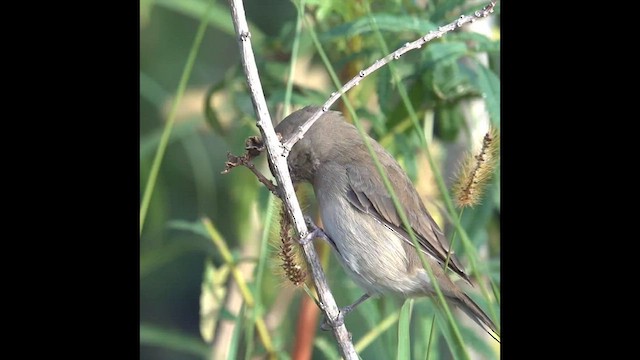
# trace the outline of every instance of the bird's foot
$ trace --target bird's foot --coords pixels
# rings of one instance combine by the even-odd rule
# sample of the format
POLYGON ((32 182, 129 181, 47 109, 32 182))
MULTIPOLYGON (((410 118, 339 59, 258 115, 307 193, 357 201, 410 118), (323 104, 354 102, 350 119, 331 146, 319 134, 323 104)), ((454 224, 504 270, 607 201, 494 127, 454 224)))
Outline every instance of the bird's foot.
POLYGON ((329 319, 325 316, 323 322, 320 327, 323 330, 330 330, 331 328, 335 328, 343 325, 345 316, 349 313, 355 308, 354 304, 339 308, 338 316, 333 321, 329 321, 329 319))
POLYGON ((344 318, 347 313, 351 310, 349 306, 347 306, 347 307, 339 309, 338 314, 336 318, 332 320, 330 320, 325 316, 323 321, 320 327, 321 330, 326 331, 342 326, 344 323, 344 318))
POLYGON ((304 216, 305 222, 307 226, 311 231, 308 233, 299 240, 300 245, 306 245, 315 238, 321 238, 328 242, 335 250, 336 248, 335 244, 333 241, 322 229, 317 226, 309 216, 304 216))

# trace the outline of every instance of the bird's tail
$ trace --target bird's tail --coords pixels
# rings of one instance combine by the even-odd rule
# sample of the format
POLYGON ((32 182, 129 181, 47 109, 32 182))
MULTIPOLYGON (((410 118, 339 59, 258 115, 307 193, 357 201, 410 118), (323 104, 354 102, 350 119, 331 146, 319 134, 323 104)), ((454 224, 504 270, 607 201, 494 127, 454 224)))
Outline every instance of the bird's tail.
POLYGON ((477 323, 492 337, 497 341, 500 342, 499 338, 500 336, 498 332, 497 328, 493 322, 479 306, 469 297, 465 294, 461 293, 459 297, 450 297, 449 299, 451 303, 457 306, 462 310, 472 319, 477 323))

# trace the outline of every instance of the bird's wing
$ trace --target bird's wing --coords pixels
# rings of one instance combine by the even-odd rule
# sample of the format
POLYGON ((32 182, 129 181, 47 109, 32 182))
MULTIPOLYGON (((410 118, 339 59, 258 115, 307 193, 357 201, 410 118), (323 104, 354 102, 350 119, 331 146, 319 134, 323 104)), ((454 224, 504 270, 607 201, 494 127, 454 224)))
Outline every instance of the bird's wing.
MULTIPOLYGON (((386 226, 397 233, 409 244, 413 247, 413 243, 402 222, 391 197, 387 192, 377 171, 374 176, 364 174, 364 167, 358 164, 347 166, 347 174, 349 186, 347 190, 347 198, 352 205, 361 211, 373 216, 386 226)), ((395 161, 383 161, 389 177, 401 180, 391 184, 397 196, 401 193, 414 195, 410 196, 400 197, 400 201, 404 207, 410 225, 416 237, 424 252, 434 257, 440 264, 444 264, 450 247, 443 233, 439 228, 437 224, 427 211, 420 199, 413 185, 399 166, 395 161)), ((457 258, 452 253, 447 267, 471 284, 470 280, 457 258)))

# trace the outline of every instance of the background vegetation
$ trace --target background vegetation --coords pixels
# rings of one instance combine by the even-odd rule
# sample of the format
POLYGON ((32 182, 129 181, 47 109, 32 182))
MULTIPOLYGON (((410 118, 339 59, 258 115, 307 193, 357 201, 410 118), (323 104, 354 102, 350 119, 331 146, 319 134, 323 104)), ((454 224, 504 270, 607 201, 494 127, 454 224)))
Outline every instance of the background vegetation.
MULTIPOLYGON (((285 281, 280 272, 278 215, 280 205, 246 168, 238 168, 222 176, 227 151, 241 155, 246 137, 259 134, 241 66, 228 4, 220 0, 140 0, 140 202, 149 183, 154 184, 140 236, 140 359, 199 359, 220 356, 231 359, 262 357, 270 347, 254 324, 257 318, 265 324, 269 340, 279 358, 290 358, 303 334, 317 330, 319 320, 303 303, 308 294, 285 281), (225 244, 238 266, 237 275, 247 281, 246 291, 256 304, 247 307, 219 245, 225 244), (162 160, 157 177, 151 176, 155 156, 162 160), (158 153, 166 129, 166 151, 158 153), (310 316, 306 327, 297 327, 303 316, 310 316), (202 38, 197 37, 202 22, 202 38)), ((376 72, 347 94, 368 131, 394 155, 414 180, 425 204, 451 239, 455 231, 425 153, 431 153, 449 190, 460 160, 481 141, 489 123, 500 128, 500 3, 490 16, 414 51, 376 72)), ((323 103, 336 88, 328 74, 334 70, 342 84, 375 61, 407 42, 482 7, 487 3, 453 0, 431 1, 336 1, 307 0, 305 17, 299 17, 299 1, 251 0, 244 2, 265 94, 274 122, 303 105, 323 103)), ((345 321, 356 346, 366 338, 372 341, 358 353, 365 359, 435 359, 465 356, 446 330, 444 318, 439 314, 432 328, 434 305, 427 298, 405 303, 389 296, 367 301, 345 321)), ((468 271, 475 260, 474 280, 484 283, 486 292, 476 285, 469 294, 499 323, 500 217, 499 173, 495 174, 479 205, 464 210, 460 222, 477 253, 468 253, 456 231, 454 248, 468 271)), ((362 294, 344 272, 327 248, 319 244, 330 286, 340 307, 352 302, 362 294)), ((467 354, 474 358, 499 359, 499 345, 456 311, 467 354)), ((336 358, 337 349, 331 333, 318 331, 313 334, 313 358, 336 358)), ((303 186, 298 190, 305 212, 316 215, 312 189, 303 186)), ((270 175, 263 156, 256 165, 270 175)), ((348 113, 340 100, 333 108, 348 113)))

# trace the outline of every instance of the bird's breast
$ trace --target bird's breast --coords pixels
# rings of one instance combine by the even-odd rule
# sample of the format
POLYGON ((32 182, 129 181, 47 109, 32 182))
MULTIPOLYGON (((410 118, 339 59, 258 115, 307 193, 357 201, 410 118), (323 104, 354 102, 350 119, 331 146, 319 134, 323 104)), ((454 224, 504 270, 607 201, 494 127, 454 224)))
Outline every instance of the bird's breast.
POLYGON ((325 232, 335 243, 339 259, 346 271, 358 285, 362 287, 371 295, 382 293, 398 293, 406 295, 410 295, 421 292, 424 286, 422 277, 417 277, 409 267, 407 255, 401 241, 395 233, 372 216, 359 210, 351 205, 343 194, 338 191, 320 191, 316 190, 316 194, 325 232))

